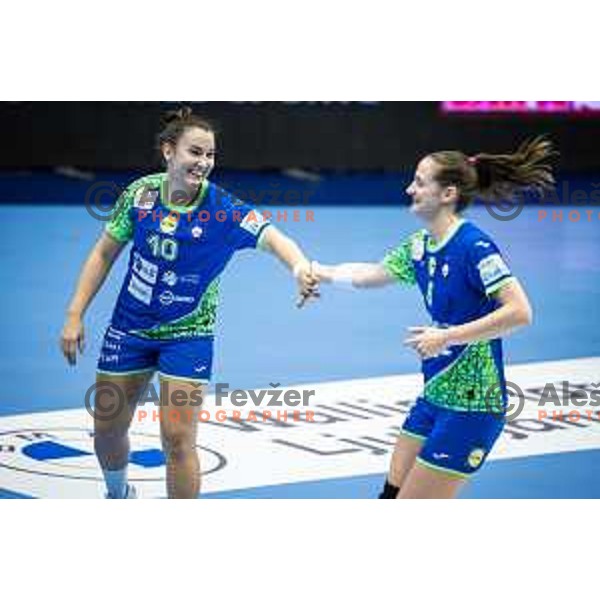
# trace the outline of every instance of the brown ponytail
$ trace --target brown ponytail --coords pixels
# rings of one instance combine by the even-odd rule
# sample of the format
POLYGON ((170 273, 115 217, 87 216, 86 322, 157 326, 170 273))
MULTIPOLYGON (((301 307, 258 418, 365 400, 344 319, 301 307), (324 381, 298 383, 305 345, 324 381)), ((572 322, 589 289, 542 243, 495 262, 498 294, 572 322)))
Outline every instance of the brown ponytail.
POLYGON ((480 154, 470 157, 460 152, 436 152, 429 157, 440 167, 435 179, 444 187, 456 186, 459 191, 458 212, 462 212, 478 197, 487 201, 513 197, 517 192, 529 191, 540 196, 552 189, 555 183, 550 159, 557 155, 551 142, 542 136, 522 144, 515 153, 502 155, 480 154))
POLYGON ((161 131, 158 136, 157 141, 158 148, 161 149, 165 143, 176 145, 181 137, 189 127, 197 127, 208 132, 215 133, 215 129, 212 124, 200 117, 194 114, 192 109, 188 106, 184 106, 177 110, 170 111, 164 114, 161 120, 161 131))

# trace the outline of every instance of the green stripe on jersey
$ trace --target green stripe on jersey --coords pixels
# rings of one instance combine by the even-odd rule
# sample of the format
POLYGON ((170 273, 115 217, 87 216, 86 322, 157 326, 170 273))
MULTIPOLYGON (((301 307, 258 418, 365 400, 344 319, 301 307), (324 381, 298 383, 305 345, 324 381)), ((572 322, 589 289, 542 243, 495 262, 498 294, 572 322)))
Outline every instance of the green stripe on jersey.
POLYGON ((201 300, 198 306, 192 313, 170 323, 166 323, 149 330, 140 330, 134 331, 131 333, 145 339, 158 340, 167 340, 189 339, 214 335, 219 298, 220 286, 220 280, 218 279, 211 283, 201 300))
POLYGON ((434 377, 426 384, 424 396, 427 401, 447 409, 462 411, 485 412, 501 415, 504 411, 501 400, 498 396, 500 392, 500 377, 493 356, 490 342, 479 342, 469 345, 461 355, 447 368, 434 377))

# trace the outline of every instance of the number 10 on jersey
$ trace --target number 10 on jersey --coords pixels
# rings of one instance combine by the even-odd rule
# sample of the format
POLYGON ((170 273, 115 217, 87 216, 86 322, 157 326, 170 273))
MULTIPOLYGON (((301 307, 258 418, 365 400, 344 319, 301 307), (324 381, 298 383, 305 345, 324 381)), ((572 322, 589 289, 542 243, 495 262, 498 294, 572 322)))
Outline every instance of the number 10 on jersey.
POLYGON ((154 258, 161 259, 171 262, 176 261, 178 254, 178 244, 176 240, 172 238, 162 238, 157 234, 154 233, 149 235, 147 240, 154 258))

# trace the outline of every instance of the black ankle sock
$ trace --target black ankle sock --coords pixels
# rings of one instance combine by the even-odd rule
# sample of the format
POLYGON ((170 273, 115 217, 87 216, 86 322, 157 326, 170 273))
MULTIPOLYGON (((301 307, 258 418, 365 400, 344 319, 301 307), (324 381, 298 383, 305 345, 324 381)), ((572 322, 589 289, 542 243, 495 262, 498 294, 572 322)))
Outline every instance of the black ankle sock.
POLYGON ((396 499, 399 493, 400 488, 394 486, 389 483, 389 481, 386 481, 384 489, 382 493, 379 497, 379 499, 396 499))

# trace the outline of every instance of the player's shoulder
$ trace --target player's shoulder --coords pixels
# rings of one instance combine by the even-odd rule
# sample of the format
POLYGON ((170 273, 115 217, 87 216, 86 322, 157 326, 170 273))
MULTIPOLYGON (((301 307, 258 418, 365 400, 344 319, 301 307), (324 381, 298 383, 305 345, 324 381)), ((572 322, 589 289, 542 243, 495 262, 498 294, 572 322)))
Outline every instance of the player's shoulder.
POLYGON ((207 196, 211 203, 216 208, 230 212, 244 206, 244 203, 236 195, 215 183, 209 181, 208 183, 207 196))
POLYGON ((147 189, 160 190, 166 178, 166 173, 155 173, 153 174, 146 175, 131 182, 127 187, 127 192, 134 193, 141 189, 147 189))
POLYGON ((220 211, 225 211, 226 214, 232 217, 226 221, 235 223, 244 220, 255 221, 261 223, 260 210, 255 206, 245 202, 233 193, 215 184, 211 183, 209 189, 209 205, 211 210, 220 211))
POLYGON ((460 242, 467 250, 476 250, 478 249, 487 250, 491 248, 496 248, 496 244, 489 234, 470 221, 465 221, 462 226, 460 232, 460 242))
POLYGON ((122 199, 127 207, 132 207, 150 209, 155 205, 159 198, 164 183, 166 179, 166 173, 155 173, 138 178, 129 184, 123 193, 122 199))

